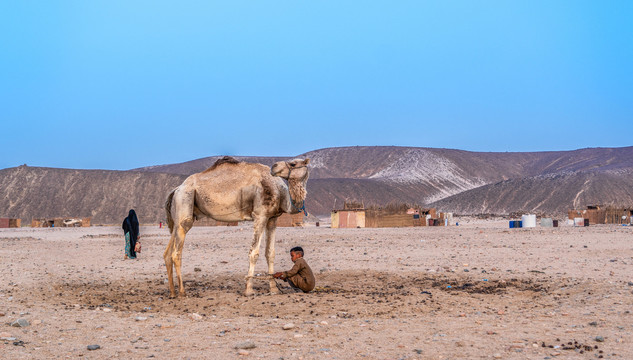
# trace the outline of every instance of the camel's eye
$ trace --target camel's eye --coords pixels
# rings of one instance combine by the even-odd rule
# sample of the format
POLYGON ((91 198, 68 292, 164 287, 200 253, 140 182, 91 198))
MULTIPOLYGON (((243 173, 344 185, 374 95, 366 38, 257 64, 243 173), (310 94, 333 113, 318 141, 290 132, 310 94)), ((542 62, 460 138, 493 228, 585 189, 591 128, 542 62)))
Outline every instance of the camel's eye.
POLYGON ((292 163, 290 165, 291 167, 295 167, 296 164, 292 163))

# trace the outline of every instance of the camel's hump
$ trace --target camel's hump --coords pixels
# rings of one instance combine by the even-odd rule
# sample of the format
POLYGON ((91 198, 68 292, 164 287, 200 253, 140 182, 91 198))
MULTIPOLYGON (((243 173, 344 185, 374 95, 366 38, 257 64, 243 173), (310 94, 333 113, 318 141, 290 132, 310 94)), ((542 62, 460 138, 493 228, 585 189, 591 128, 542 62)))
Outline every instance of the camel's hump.
POLYGON ((219 166, 223 164, 238 164, 241 162, 240 161, 230 156, 224 156, 216 161, 211 167, 204 171, 206 172, 211 171, 215 169, 219 166))

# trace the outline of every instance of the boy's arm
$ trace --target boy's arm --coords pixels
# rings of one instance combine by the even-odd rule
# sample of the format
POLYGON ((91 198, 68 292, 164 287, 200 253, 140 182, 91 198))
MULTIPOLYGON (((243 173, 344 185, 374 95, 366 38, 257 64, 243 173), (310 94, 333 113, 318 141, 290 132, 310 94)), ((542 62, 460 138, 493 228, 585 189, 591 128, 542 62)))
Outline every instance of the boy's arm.
POLYGON ((300 260, 297 260, 291 270, 284 272, 285 278, 291 277, 295 275, 302 269, 303 265, 302 259, 298 259, 300 260))

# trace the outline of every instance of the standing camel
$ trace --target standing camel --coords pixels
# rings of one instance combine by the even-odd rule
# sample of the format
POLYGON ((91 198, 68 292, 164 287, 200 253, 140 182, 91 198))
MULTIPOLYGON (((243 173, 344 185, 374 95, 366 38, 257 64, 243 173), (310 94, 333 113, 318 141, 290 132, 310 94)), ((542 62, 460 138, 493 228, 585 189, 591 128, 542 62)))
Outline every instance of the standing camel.
MULTIPOLYGON (((230 157, 223 157, 208 169, 190 176, 169 194, 165 206, 171 237, 164 254, 168 277, 171 298, 176 296, 173 280, 173 266, 176 270, 180 297, 185 294, 181 271, 183 246, 186 234, 192 227, 195 219, 206 216, 219 221, 231 222, 247 220, 254 221, 254 235, 249 254, 249 268, 246 284, 245 295, 253 295, 252 279, 259 252, 262 236, 266 236, 266 254, 269 275, 274 273, 274 252, 276 220, 283 213, 295 214, 305 209, 304 204, 307 192, 305 188, 309 174, 307 166, 310 160, 297 159, 277 162, 270 168, 261 164, 240 162, 230 157), (281 179, 287 179, 289 186, 281 179)), ((271 276, 269 281, 271 293, 278 293, 275 281, 271 276)))

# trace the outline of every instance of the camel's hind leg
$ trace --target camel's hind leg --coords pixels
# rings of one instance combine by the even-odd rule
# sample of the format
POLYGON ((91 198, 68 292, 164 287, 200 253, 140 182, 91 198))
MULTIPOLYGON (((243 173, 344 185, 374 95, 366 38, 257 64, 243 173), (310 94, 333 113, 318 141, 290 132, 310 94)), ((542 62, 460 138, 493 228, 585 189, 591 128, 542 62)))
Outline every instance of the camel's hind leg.
POLYGON ((271 277, 274 273, 275 249, 275 240, 276 224, 277 218, 272 218, 267 221, 266 227, 266 256, 268 267, 268 273, 270 277, 269 283, 270 289, 270 294, 276 294, 280 291, 277 287, 275 279, 271 277))
POLYGON ((186 186, 188 182, 185 183, 175 190, 171 204, 168 209, 168 216, 169 220, 173 219, 173 225, 170 240, 164 253, 164 258, 167 269, 170 293, 171 298, 176 296, 173 280, 173 268, 175 267, 179 290, 179 295, 184 296, 185 292, 182 277, 181 267, 182 263, 182 252, 186 233, 190 230, 193 225, 193 208, 195 192, 186 186))
POLYGON ((179 290, 179 296, 184 297, 185 295, 184 285, 182 277, 181 267, 182 263, 182 254, 186 232, 191 228, 193 224, 193 218, 189 218, 184 220, 182 226, 176 226, 176 232, 175 241, 173 245, 173 250, 171 256, 173 262, 175 267, 178 282, 179 290))
POLYGON ((252 281, 254 274, 255 265, 259 256, 259 250, 262 238, 268 218, 261 218, 257 217, 254 221, 254 236, 253 240, 249 254, 249 269, 247 277, 246 287, 245 291, 245 295, 253 295, 254 293, 252 286, 252 281))
POLYGON ((174 248, 175 236, 175 229, 171 235, 170 240, 164 253, 164 259, 167 270, 168 279, 169 285, 170 297, 175 298, 176 294, 173 281, 173 267, 172 252, 174 248))
POLYGON ((182 254, 186 232, 192 227, 193 219, 186 219, 182 225, 177 223, 171 236, 170 241, 164 253, 164 258, 167 269, 168 279, 169 283, 170 297, 176 297, 173 279, 173 268, 175 267, 179 290, 179 295, 184 297, 185 293, 182 277, 181 267, 182 263, 182 254))

